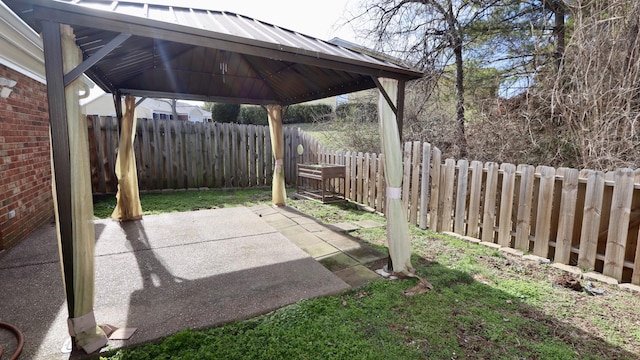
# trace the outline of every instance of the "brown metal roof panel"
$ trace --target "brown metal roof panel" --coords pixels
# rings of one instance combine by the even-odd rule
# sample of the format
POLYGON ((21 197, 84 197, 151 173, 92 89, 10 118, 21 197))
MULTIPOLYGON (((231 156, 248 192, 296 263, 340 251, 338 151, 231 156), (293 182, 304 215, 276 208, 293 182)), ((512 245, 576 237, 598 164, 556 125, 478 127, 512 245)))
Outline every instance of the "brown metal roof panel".
MULTIPOLYGON (((147 15, 148 7, 141 4, 135 4, 124 2, 115 2, 115 6, 112 11, 119 13, 140 17, 148 17, 147 15)), ((86 3, 86 1, 82 1, 80 4, 86 3)))

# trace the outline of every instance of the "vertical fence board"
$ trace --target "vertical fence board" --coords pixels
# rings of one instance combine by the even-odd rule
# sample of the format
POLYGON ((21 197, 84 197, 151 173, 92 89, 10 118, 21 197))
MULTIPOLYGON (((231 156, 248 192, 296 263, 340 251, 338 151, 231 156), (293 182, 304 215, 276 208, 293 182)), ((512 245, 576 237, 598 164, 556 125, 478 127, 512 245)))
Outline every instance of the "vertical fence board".
POLYGON ((262 186, 266 184, 265 177, 265 168, 266 160, 265 153, 266 155, 265 142, 265 127, 258 127, 256 133, 256 145, 257 167, 257 179, 258 185, 262 186))
POLYGON ((111 117, 106 117, 104 120, 105 138, 106 146, 105 146, 107 162, 109 165, 105 169, 105 178, 106 192, 115 192, 117 189, 117 183, 114 172, 115 168, 115 158, 114 153, 116 148, 117 148, 113 140, 114 136, 114 127, 113 123, 114 119, 111 117))
POLYGON ((164 120, 163 122, 163 126, 165 130, 164 135, 164 141, 163 156, 165 167, 166 181, 165 188, 170 188, 174 187, 174 167, 177 170, 175 174, 178 178, 179 187, 185 187, 183 172, 183 157, 184 151, 182 139, 182 131, 181 122, 164 120), (174 149, 172 141, 175 137, 177 149, 174 149), (174 159, 174 150, 175 154, 176 159, 174 159))
POLYGON ((355 190, 355 195, 354 200, 358 203, 362 203, 363 171, 363 157, 364 157, 362 152, 358 152, 355 157, 355 167, 354 165, 356 183, 354 187, 356 191, 355 190))
POLYGON ((412 225, 416 226, 418 219, 418 203, 419 195, 420 173, 420 163, 421 151, 420 153, 421 143, 418 141, 413 141, 411 173, 412 171, 411 179, 410 202, 409 221, 412 225))
POLYGON ((442 227, 442 231, 451 231, 452 227, 453 198, 455 179, 455 167, 456 163, 454 159, 446 159, 442 178, 443 180, 442 195, 443 203, 441 217, 442 227))
POLYGON ((351 169, 353 165, 352 163, 351 152, 347 151, 344 156, 345 166, 346 179, 345 180, 345 188, 344 193, 346 198, 350 199, 352 198, 351 193, 351 186, 352 182, 351 169))
POLYGON ((440 187, 441 159, 441 152, 438 148, 434 147, 432 151, 431 179, 431 193, 430 197, 429 222, 429 226, 432 231, 441 231, 439 216, 440 209, 439 208, 440 187))
POLYGON ((371 156, 370 163, 371 161, 369 179, 370 177, 369 192, 370 196, 368 206, 374 209, 376 208, 376 198, 380 196, 380 194, 376 192, 377 178, 378 169, 377 166, 378 161, 377 160, 377 154, 373 153, 371 156))
POLYGON ((454 232, 455 232, 464 236, 466 232, 465 228, 466 208, 467 194, 468 180, 469 164, 467 160, 458 160, 458 170, 457 185, 455 209, 454 228, 454 232))
POLYGON ((494 242, 494 228, 496 220, 496 202, 499 170, 498 163, 490 162, 485 165, 487 170, 487 174, 485 186, 485 200, 483 204, 482 240, 485 242, 494 242))
POLYGON ((134 152, 135 162, 135 166, 137 174, 138 182, 138 189, 144 188, 145 183, 145 179, 144 177, 145 171, 143 167, 144 163, 142 159, 142 152, 141 135, 140 137, 141 129, 141 125, 136 120, 136 125, 133 130, 135 135, 133 145, 132 143, 132 148, 134 152))
POLYGON ((256 157, 256 142, 255 125, 250 125, 248 129, 248 177, 249 175, 248 184, 251 187, 257 185, 257 178, 256 174, 257 170, 256 157))
POLYGON ((421 178, 420 191, 420 208, 419 213, 420 217, 419 226, 422 229, 426 229, 428 224, 428 209, 430 196, 429 192, 430 188, 430 179, 431 145, 428 143, 423 143, 422 150, 421 178))
POLYGON ((204 126, 205 135, 204 138, 206 143, 205 146, 205 158, 204 158, 206 169, 207 169, 205 173, 206 179, 207 187, 212 188, 216 186, 215 182, 214 169, 215 165, 212 135, 213 128, 212 124, 208 123, 204 126))
POLYGON ((540 256, 546 258, 549 253, 549 243, 551 220, 553 201, 553 192, 555 181, 555 168, 544 166, 540 168, 541 173, 540 178, 540 182, 538 194, 538 202, 536 224, 536 231, 533 251, 534 255, 540 256))
POLYGON ((93 135, 95 140, 97 160, 97 167, 98 185, 97 187, 99 192, 106 193, 105 172, 105 163, 106 163, 104 155, 104 144, 102 140, 102 121, 101 117, 95 116, 91 116, 93 128, 93 135))
POLYGON ((564 264, 568 264, 570 259, 572 238, 573 238, 573 230, 575 218, 579 171, 575 169, 565 169, 562 185, 562 196, 560 205, 558 229, 558 234, 556 240, 556 245, 554 261, 564 264))
POLYGON ((501 246, 510 247, 511 245, 511 238, 513 205, 514 189, 515 188, 516 166, 512 164, 504 163, 500 166, 503 174, 501 193, 500 212, 499 219, 498 242, 501 246))
POLYGON ((403 208, 406 214, 408 215, 409 200, 411 167, 411 142, 404 142, 403 159, 403 168, 402 191, 402 198, 403 208))
POLYGON ((470 185, 469 204, 467 226, 467 235, 474 238, 479 238, 480 205, 481 201, 482 191, 483 164, 479 161, 471 161, 471 176, 470 185))
POLYGON ((610 214, 611 214, 605 252, 605 260, 603 270, 603 274, 614 278, 619 281, 622 281, 622 276, 626 242, 628 233, 634 182, 634 172, 630 169, 618 169, 615 173, 613 194, 610 214))
POLYGON ((370 155, 368 152, 364 154, 363 162, 362 181, 362 196, 361 203, 368 206, 369 200, 369 189, 370 183, 369 185, 370 177, 370 155))
POLYGON ((640 285, 640 230, 637 237, 636 246, 636 248, 634 260, 634 264, 631 282, 636 285, 640 285))
POLYGON ((377 180, 378 182, 378 193, 380 194, 380 198, 378 202, 378 211, 384 214, 386 211, 386 201, 385 203, 386 195, 386 187, 385 172, 386 170, 384 161, 384 157, 381 153, 378 158, 379 164, 378 168, 379 170, 379 176, 377 180))
POLYGON ((604 173, 599 171, 592 171, 588 174, 587 181, 586 196, 584 204, 584 215, 582 225, 581 236, 579 250, 578 265, 584 269, 593 270, 595 267, 601 216, 604 191, 604 173))
POLYGON ((153 146, 154 168, 154 177, 156 185, 155 189, 162 189, 163 187, 164 172, 163 172, 161 167, 162 161, 162 147, 160 144, 160 120, 156 119, 153 119, 153 131, 154 135, 153 146))
POLYGON ((244 187, 248 186, 248 160, 247 137, 247 127, 244 125, 237 125, 238 131, 238 153, 236 160, 235 160, 238 164, 238 187, 244 187))
POLYGON ((519 165, 518 168, 521 174, 520 179, 520 189, 519 194, 516 227, 515 248, 525 252, 529 251, 530 240, 529 242, 532 203, 534 182, 534 170, 533 166, 527 165, 519 165))
POLYGON ((224 122, 222 130, 223 130, 222 135, 222 151, 224 156, 223 158, 224 180, 224 187, 232 187, 232 170, 230 165, 232 153, 232 143, 230 137, 230 128, 231 124, 224 122))

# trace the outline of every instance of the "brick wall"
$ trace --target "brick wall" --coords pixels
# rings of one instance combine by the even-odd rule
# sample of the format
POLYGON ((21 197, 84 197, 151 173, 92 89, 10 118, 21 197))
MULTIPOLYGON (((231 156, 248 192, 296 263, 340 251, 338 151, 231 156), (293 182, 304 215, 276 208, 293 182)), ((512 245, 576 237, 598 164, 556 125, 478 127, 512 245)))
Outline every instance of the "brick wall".
POLYGON ((51 180, 48 111, 46 89, 45 85, 0 64, 0 76, 17 81, 9 98, 0 98, 0 250, 13 246, 42 224, 53 219, 53 204, 51 192, 51 180), (15 217, 10 218, 11 211, 15 211, 15 217))

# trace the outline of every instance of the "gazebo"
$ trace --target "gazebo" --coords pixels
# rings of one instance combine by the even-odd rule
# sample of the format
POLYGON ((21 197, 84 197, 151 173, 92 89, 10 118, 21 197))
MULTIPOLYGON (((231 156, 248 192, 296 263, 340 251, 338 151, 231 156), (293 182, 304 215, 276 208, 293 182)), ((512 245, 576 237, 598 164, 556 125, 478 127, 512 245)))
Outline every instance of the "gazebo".
POLYGON ((93 352, 106 344, 106 338, 96 323, 93 312, 94 290, 94 235, 86 122, 82 120, 78 100, 88 91, 78 79, 84 73, 106 92, 113 94, 121 132, 116 171, 119 179, 118 202, 114 217, 124 221, 141 218, 135 162, 132 147, 135 135, 134 96, 265 105, 267 109, 274 156, 273 202, 277 207, 286 204, 283 164, 282 106, 376 87, 380 93, 379 109, 387 188, 387 226, 389 247, 394 272, 406 272, 410 266, 410 248, 406 218, 401 202, 402 168, 400 137, 406 82, 421 77, 421 73, 408 67, 234 13, 191 8, 186 5, 171 6, 168 2, 81 0, 3 0, 7 5, 43 37, 51 132, 53 187, 60 257, 69 315, 69 333, 86 352, 93 352), (121 104, 126 96, 124 112, 121 104))

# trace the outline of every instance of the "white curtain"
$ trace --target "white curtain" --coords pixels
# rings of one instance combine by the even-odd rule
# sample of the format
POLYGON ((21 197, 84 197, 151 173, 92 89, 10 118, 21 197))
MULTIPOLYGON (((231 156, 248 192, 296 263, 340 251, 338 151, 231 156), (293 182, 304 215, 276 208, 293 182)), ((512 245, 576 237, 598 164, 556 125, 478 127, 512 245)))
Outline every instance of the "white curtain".
POLYGON ((284 142, 282 124, 282 107, 278 105, 267 105, 268 119, 272 146, 272 150, 275 162, 275 166, 273 175, 272 192, 272 201, 275 206, 284 206, 286 195, 284 168, 284 142))
MULTIPOLYGON (((401 192, 403 176, 402 149, 395 113, 389 105, 381 91, 378 102, 379 118, 379 127, 384 157, 384 170, 386 182, 386 202, 387 234, 388 246, 392 262, 393 269, 389 269, 397 273, 402 272, 407 273, 412 267, 410 258, 411 254, 411 247, 406 213, 401 198, 401 192)), ((397 108, 398 80, 379 78, 380 83, 397 108)))
POLYGON ((125 110, 121 125, 121 132, 119 146, 116 161, 115 170, 118 181, 117 204, 112 214, 112 218, 124 221, 131 220, 137 220, 142 218, 142 212, 139 193, 135 153, 133 147, 136 131, 135 98, 129 94, 125 99, 125 110))

